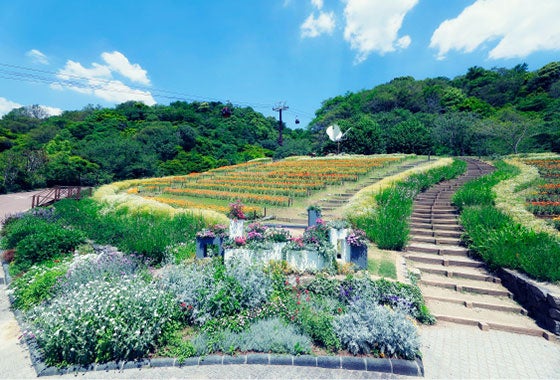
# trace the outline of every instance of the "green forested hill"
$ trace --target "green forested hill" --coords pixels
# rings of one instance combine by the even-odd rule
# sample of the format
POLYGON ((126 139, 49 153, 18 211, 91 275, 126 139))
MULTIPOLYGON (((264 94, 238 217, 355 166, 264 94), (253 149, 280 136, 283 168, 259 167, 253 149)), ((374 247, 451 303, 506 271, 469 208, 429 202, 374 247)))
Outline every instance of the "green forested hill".
POLYGON ((311 153, 306 132, 284 129, 284 146, 278 147, 278 122, 272 117, 267 118, 250 108, 234 108, 230 105, 231 115, 222 115, 225 105, 220 103, 174 102, 167 106, 159 105, 149 106, 136 102, 127 102, 112 108, 86 106, 83 110, 64 112, 61 116, 46 117, 40 107, 35 106, 16 109, 5 115, 0 121, 0 192, 15 191, 59 184, 77 184, 92 185, 131 178, 189 173, 267 156, 280 157, 294 153, 311 153), (306 143, 300 144, 302 137, 306 143))
POLYGON ((524 63, 510 69, 498 68, 487 70, 480 67, 471 67, 465 75, 450 79, 442 77, 419 80, 409 77, 401 77, 371 89, 339 96, 324 101, 311 124, 311 129, 314 134, 317 148, 322 151, 331 151, 335 148, 322 131, 329 125, 337 122, 343 131, 351 129, 342 145, 344 151, 368 154, 386 152, 454 154, 503 154, 516 152, 549 150, 560 151, 560 62, 552 62, 530 73, 524 63))
POLYGON ((260 157, 283 157, 295 154, 323 154, 336 151, 338 146, 328 140, 325 129, 336 122, 347 133, 340 149, 346 153, 370 154, 399 152, 404 153, 466 155, 490 155, 532 151, 560 151, 560 62, 552 62, 535 71, 529 71, 524 63, 510 69, 471 67, 466 74, 452 79, 441 77, 417 80, 411 77, 400 77, 372 89, 349 93, 325 100, 306 130, 284 129, 284 146, 278 146, 277 120, 265 117, 249 107, 235 107, 228 118, 222 114, 225 104, 214 102, 175 102, 168 105, 147 106, 137 102, 129 102, 110 108, 88 106, 79 111, 68 111, 59 116, 47 117, 38 105, 16 109, 0 118, 0 193, 60 184, 77 184, 92 185, 131 178, 189 173, 241 162, 260 157))

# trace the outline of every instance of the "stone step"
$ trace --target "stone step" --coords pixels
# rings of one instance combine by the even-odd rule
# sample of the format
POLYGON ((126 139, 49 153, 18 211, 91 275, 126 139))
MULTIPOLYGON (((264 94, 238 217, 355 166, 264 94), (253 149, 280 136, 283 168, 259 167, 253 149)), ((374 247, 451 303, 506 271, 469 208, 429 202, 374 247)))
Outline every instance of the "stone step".
POLYGON ((434 205, 415 205, 414 207, 414 211, 416 211, 428 213, 440 214, 445 213, 454 214, 458 214, 458 213, 457 209, 453 207, 434 205))
POLYGON ((446 237, 437 237, 421 235, 411 234, 409 241, 411 243, 429 243, 439 245, 458 245, 462 242, 460 238, 446 237))
POLYGON ((485 270, 481 268, 459 267, 450 266, 448 267, 444 267, 440 265, 419 264, 414 266, 423 273, 433 274, 448 278, 460 278, 484 282, 501 283, 501 278, 492 275, 485 270))
POLYGON ((411 222, 410 225, 411 228, 415 228, 432 229, 435 231, 462 231, 462 227, 456 223, 452 224, 439 224, 435 223, 435 224, 424 222, 419 222, 415 221, 417 222, 411 222))
POLYGON ((516 313, 501 312, 482 308, 466 308, 463 306, 440 301, 430 300, 428 306, 438 321, 445 321, 453 323, 477 326, 481 329, 486 331, 491 329, 527 335, 538 336, 548 339, 554 339, 552 334, 538 327, 533 320, 523 315, 516 313))
POLYGON ((418 199, 413 203, 413 207, 415 208, 419 206, 430 207, 432 206, 437 207, 452 207, 451 203, 448 201, 442 200, 444 201, 442 201, 435 199, 427 200, 429 199, 423 200, 418 200, 418 199))
POLYGON ((425 299, 436 299, 442 302, 449 302, 464 305, 468 304, 472 305, 476 304, 491 305, 483 308, 494 310, 500 310, 518 313, 526 315, 527 311, 523 308, 514 300, 506 296, 499 296, 465 292, 460 293, 453 289, 448 289, 426 285, 424 285, 420 288, 425 299))
POLYGON ((419 282, 419 284, 433 286, 448 289, 452 289, 458 292, 466 292, 475 293, 512 298, 512 293, 500 284, 491 282, 480 281, 454 277, 455 278, 450 278, 428 273, 423 273, 419 282))
POLYGON ((456 224, 457 218, 457 213, 436 213, 429 211, 418 210, 414 210, 411 215, 411 217, 416 218, 422 218, 434 220, 453 220, 456 224))
POLYGON ((347 200, 340 200, 336 199, 332 198, 334 199, 328 199, 322 202, 326 204, 342 205, 348 203, 347 200))
POLYGON ((441 265, 445 267, 449 266, 466 267, 485 267, 484 263, 468 258, 469 257, 442 256, 426 253, 418 253, 414 252, 405 255, 406 259, 414 262, 430 264, 435 265, 441 265))
MULTIPOLYGON (((497 302, 490 303, 471 301, 464 301, 460 299, 454 298, 447 298, 439 296, 432 296, 424 295, 424 299, 427 301, 431 300, 436 301, 449 303, 461 305, 467 308, 478 308, 503 312, 511 313, 515 313, 523 315, 527 315, 529 313, 525 309, 518 305, 516 306, 505 305, 497 302)), ((496 297, 492 297, 491 301, 495 301, 496 297)))
POLYGON ((416 253, 429 254, 443 256, 447 255, 454 256, 469 256, 467 248, 454 245, 449 246, 424 243, 410 243, 406 248, 406 253, 416 253))
POLYGON ((411 227, 410 230, 410 234, 413 235, 426 236, 439 237, 456 238, 460 239, 463 233, 462 231, 439 231, 431 229, 411 227))
POLYGON ((450 219, 438 218, 434 219, 427 217, 421 217, 412 215, 409 219, 411 223, 431 223, 433 220, 433 224, 444 225, 458 225, 458 219, 456 218, 450 219))

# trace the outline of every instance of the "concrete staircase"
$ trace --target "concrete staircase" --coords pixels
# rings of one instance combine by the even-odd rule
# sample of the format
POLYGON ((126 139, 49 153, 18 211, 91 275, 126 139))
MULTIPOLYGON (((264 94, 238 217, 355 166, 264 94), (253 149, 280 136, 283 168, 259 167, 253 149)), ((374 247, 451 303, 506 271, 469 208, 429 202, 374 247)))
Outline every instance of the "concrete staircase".
POLYGON ((415 200, 413 212, 410 221, 411 231, 409 244, 406 248, 405 257, 409 267, 415 267, 420 273, 419 285, 429 308, 438 320, 477 326, 483 330, 493 329, 546 337, 551 334, 537 326, 535 322, 527 316, 527 312, 512 299, 512 295, 501 283, 500 279, 492 274, 486 267, 484 263, 470 256, 468 249, 461 245, 462 229, 458 221, 458 210, 451 205, 451 197, 456 190, 466 182, 493 171, 492 167, 476 160, 469 159, 467 172, 459 178, 441 183, 420 194, 415 200))

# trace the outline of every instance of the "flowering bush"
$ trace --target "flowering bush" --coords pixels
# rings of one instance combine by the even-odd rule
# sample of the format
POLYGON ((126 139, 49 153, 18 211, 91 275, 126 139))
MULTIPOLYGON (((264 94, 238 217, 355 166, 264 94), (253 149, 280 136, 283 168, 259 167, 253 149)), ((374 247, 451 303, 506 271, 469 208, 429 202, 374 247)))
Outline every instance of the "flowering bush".
POLYGON ((60 278, 55 287, 56 293, 62 295, 76 290, 94 280, 100 280, 109 282, 119 278, 125 275, 133 275, 140 266, 140 259, 134 255, 125 255, 110 246, 96 247, 98 253, 94 254, 82 255, 75 256, 67 271, 64 276, 60 278))
POLYGON ((197 232, 196 236, 202 238, 213 238, 218 237, 223 238, 227 237, 228 233, 228 228, 226 225, 218 224, 214 224, 205 229, 201 231, 197 232))
POLYGON ((51 365, 63 363, 85 365, 94 362, 104 362, 112 360, 131 360, 144 357, 153 349, 158 340, 179 318, 179 309, 176 302, 167 293, 154 283, 148 283, 140 277, 124 275, 113 282, 94 280, 83 286, 54 298, 48 303, 35 307, 25 315, 29 327, 24 332, 25 337, 35 337, 47 364, 51 365))
POLYGON ((279 229, 271 228, 266 230, 266 238, 271 241, 277 243, 287 242, 291 239, 291 235, 289 231, 284 229, 279 229))
POLYGON ((263 242, 265 239, 265 235, 267 228, 266 226, 259 224, 261 223, 254 222, 256 223, 252 223, 247 226, 247 242, 263 242))
POLYGON ((348 234, 346 238, 346 242, 351 246, 357 247, 361 247, 366 245, 367 241, 366 233, 362 230, 358 229, 354 229, 356 230, 353 230, 348 234))
POLYGON ((246 217, 243 211, 243 204, 239 200, 235 202, 230 204, 230 210, 227 216, 231 219, 237 219, 242 220, 246 219, 246 217))

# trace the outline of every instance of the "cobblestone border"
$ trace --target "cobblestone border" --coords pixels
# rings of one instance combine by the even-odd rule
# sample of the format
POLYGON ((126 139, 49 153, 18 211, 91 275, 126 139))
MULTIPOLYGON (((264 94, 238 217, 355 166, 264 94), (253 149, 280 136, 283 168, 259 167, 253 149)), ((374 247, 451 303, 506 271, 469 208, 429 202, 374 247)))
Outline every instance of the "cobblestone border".
MULTIPOLYGON (((424 377, 424 366, 420 357, 413 360, 344 356, 319 356, 303 355, 299 356, 272 354, 246 354, 234 356, 224 355, 213 355, 188 358, 182 361, 176 358, 162 358, 146 359, 135 361, 113 361, 101 364, 93 364, 86 366, 72 366, 64 368, 46 366, 41 357, 36 341, 27 337, 26 342, 30 355, 30 359, 38 377, 80 373, 91 371, 109 371, 114 370, 121 371, 127 369, 140 369, 166 367, 181 367, 211 365, 232 365, 236 364, 259 365, 281 365, 364 371, 370 371, 409 376, 424 377)), ((23 314, 18 310, 11 309, 19 325, 23 326, 23 314)), ((2 263, 7 286, 11 281, 8 264, 2 263)), ((10 305, 15 301, 13 295, 9 294, 10 305)))

